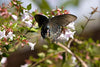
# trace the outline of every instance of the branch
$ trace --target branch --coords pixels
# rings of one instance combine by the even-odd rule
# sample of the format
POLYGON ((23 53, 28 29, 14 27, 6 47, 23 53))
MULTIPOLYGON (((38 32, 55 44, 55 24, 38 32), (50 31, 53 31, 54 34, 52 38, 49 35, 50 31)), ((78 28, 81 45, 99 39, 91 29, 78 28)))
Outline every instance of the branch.
MULTIPOLYGON (((74 54, 71 50, 59 42, 58 43, 54 42, 55 44, 63 48, 65 51, 58 52, 54 54, 55 53, 53 53, 39 61, 40 62, 37 62, 30 67, 35 67, 37 65, 41 63, 47 59, 51 57, 60 53, 66 52, 66 51, 72 55, 72 56, 76 57, 76 59, 80 62, 82 62, 80 63, 84 66, 82 67, 88 67, 86 63, 78 56, 74 54)), ((82 43, 82 42, 76 39, 73 41, 79 42, 77 43, 82 43)), ((73 39, 69 41, 68 45, 70 45, 73 40, 73 39)))
POLYGON ((40 62, 37 62, 30 67, 35 67, 37 65, 41 63, 47 59, 48 59, 53 56, 58 54, 61 53, 65 52, 65 50, 63 51, 61 51, 54 54, 55 53, 53 53, 39 61, 40 62))
POLYGON ((68 43, 68 46, 67 46, 69 49, 72 42, 74 39, 70 39, 68 43))
POLYGON ((71 50, 62 44, 58 42, 57 44, 55 41, 55 44, 61 47, 73 56, 77 58, 76 59, 80 62, 82 62, 80 63, 84 66, 82 67, 88 67, 86 63, 78 56, 74 54, 71 50))
POLYGON ((98 7, 94 8, 92 8, 93 10, 90 14, 89 18, 87 18, 86 24, 85 24, 83 29, 81 33, 80 33, 81 35, 84 31, 88 23, 91 19, 91 17, 92 17, 94 13, 99 12, 97 11, 98 7))

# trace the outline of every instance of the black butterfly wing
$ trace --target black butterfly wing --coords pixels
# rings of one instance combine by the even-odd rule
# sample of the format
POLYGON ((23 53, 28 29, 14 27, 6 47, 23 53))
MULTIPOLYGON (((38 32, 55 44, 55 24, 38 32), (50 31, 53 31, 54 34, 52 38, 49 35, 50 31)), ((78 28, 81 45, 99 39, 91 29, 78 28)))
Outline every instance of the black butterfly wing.
POLYGON ((46 16, 38 14, 37 13, 34 17, 35 19, 38 23, 39 27, 40 27, 47 24, 49 20, 46 16))
POLYGON ((49 20, 46 16, 38 14, 37 13, 34 17, 36 21, 37 23, 38 21, 38 26, 41 27, 41 35, 44 39, 45 38, 47 34, 47 28, 48 30, 47 25, 49 21, 49 20))
POLYGON ((67 25, 71 22, 75 21, 77 18, 75 15, 69 14, 62 14, 64 15, 59 15, 54 17, 49 20, 48 26, 50 30, 50 39, 51 37, 54 41, 57 37, 58 39, 58 35, 59 37, 62 31, 62 26, 66 26, 67 25))
POLYGON ((50 19, 51 24, 54 23, 60 26, 65 26, 69 24, 69 23, 74 21, 78 18, 74 15, 70 14, 62 14, 64 15, 59 15, 54 17, 50 19))

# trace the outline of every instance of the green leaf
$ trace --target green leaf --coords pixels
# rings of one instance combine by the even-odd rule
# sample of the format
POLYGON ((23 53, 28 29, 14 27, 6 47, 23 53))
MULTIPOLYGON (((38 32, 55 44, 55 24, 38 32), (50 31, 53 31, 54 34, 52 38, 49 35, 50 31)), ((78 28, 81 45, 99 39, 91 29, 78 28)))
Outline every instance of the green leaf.
POLYGON ((93 43, 94 42, 92 38, 89 38, 88 41, 89 43, 93 43))
POLYGON ((87 19, 89 19, 87 16, 83 16, 87 19))
POLYGON ((7 51, 11 48, 11 45, 10 44, 8 45, 3 46, 5 47, 7 51))
POLYGON ((10 55, 6 53, 5 54, 4 52, 2 56, 7 57, 10 55))
POLYGON ((48 45, 42 45, 44 46, 42 47, 47 49, 48 47, 48 45))
POLYGON ((27 7, 28 11, 29 10, 31 9, 31 5, 30 3, 27 7))
POLYGON ((42 53, 38 53, 38 56, 42 58, 46 57, 45 56, 45 53, 41 52, 42 53))
POLYGON ((38 59, 36 59, 31 56, 30 55, 29 60, 30 60, 34 62, 38 62, 38 59))
POLYGON ((14 28, 18 27, 17 26, 17 23, 15 23, 11 26, 14 28))
POLYGON ((31 28, 30 31, 32 31, 37 32, 38 30, 34 28, 31 28))
POLYGON ((48 59, 47 58, 46 63, 50 64, 54 63, 50 60, 48 59))
POLYGON ((62 64, 64 64, 66 58, 65 57, 65 51, 62 55, 63 57, 62 64))
POLYGON ((94 19, 90 19, 90 21, 96 20, 94 19))
POLYGON ((84 26, 82 24, 81 26, 82 30, 84 30, 84 26))
POLYGON ((49 49, 48 52, 49 53, 53 53, 55 51, 53 49, 49 49))
POLYGON ((17 4, 22 4, 22 2, 20 1, 16 1, 17 4))

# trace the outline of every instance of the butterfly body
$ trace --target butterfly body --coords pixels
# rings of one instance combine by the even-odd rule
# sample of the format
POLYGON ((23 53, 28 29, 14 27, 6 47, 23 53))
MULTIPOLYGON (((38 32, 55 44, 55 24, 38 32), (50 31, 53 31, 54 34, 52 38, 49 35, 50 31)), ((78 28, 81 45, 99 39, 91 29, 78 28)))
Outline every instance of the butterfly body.
POLYGON ((35 17, 35 19, 38 23, 39 27, 41 27, 41 34, 43 38, 49 37, 54 40, 58 37, 59 37, 62 31, 62 28, 69 24, 69 23, 74 21, 78 18, 74 15, 70 14, 65 14, 56 16, 51 18, 47 18, 46 16, 38 14, 37 14, 33 17, 35 17), (50 33, 49 34, 49 35, 46 34, 50 33), (49 31, 49 32, 48 33, 48 31, 49 31))

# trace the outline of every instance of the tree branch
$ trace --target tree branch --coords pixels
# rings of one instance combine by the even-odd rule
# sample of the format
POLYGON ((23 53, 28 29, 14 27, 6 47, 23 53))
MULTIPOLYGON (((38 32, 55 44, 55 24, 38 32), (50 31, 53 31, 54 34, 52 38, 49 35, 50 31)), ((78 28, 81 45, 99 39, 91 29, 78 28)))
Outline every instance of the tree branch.
POLYGON ((80 62, 82 62, 80 63, 84 66, 82 67, 88 67, 86 63, 78 56, 74 54, 71 50, 62 44, 58 42, 57 44, 55 41, 55 44, 61 47, 73 56, 77 58, 76 59, 80 62))

